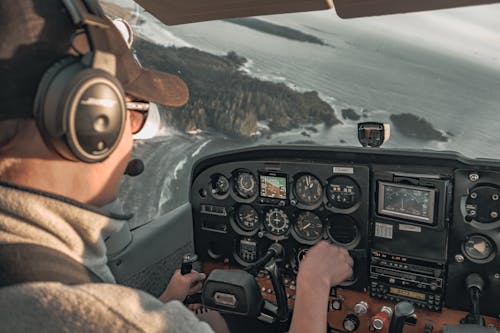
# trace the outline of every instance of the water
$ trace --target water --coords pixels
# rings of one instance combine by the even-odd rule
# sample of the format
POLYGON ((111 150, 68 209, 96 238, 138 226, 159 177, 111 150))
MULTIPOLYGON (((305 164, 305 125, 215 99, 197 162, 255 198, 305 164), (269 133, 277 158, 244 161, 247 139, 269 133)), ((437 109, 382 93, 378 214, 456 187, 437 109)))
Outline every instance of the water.
MULTIPOLYGON (((391 114, 410 113, 423 117, 439 130, 454 134, 448 142, 423 141, 407 137, 393 127, 392 136, 386 147, 398 148, 454 150, 471 157, 500 158, 496 144, 500 136, 497 131, 500 126, 500 37, 500 6, 495 5, 446 11, 344 21, 336 17, 333 12, 321 12, 271 16, 262 19, 315 35, 326 42, 326 46, 288 40, 259 32, 226 22, 215 21, 166 28, 147 15, 145 24, 135 27, 139 35, 165 45, 192 46, 217 54, 234 51, 250 60, 244 69, 248 74, 261 79, 283 82, 297 90, 315 90, 334 107, 340 119, 340 108, 350 107, 358 111, 369 110, 367 120, 388 122, 391 114)), ((168 129, 162 136, 137 144, 135 155, 145 159, 147 169, 144 175, 124 183, 122 197, 131 209, 138 211, 137 226, 165 212, 187 200, 187 180, 194 160, 210 153, 248 145, 282 143, 304 140, 330 145, 357 145, 356 122, 344 120, 344 124, 330 128, 318 125, 317 133, 309 132, 310 138, 302 135, 302 128, 247 142, 231 140, 217 133, 203 133, 198 136, 190 136, 168 129)), ((131 5, 127 0, 115 0, 121 4, 131 5)))
MULTIPOLYGON (((363 19, 346 22, 335 18, 332 13, 308 13, 265 17, 268 21, 289 26, 322 38, 330 47, 292 41, 224 22, 208 22, 168 28, 178 37, 190 44, 211 52, 223 54, 231 49, 251 60, 250 75, 282 82, 301 89, 319 91, 338 110, 343 107, 373 110, 368 120, 388 121, 390 114, 410 113, 424 117, 438 129, 456 135, 447 143, 429 141, 423 142, 406 137, 393 128, 393 136, 387 147, 410 148, 425 146, 430 149, 455 150, 472 157, 500 157, 496 144, 499 138, 496 132, 500 124, 500 96, 497 92, 500 85, 500 63, 495 57, 500 54, 500 48, 484 49, 483 43, 489 43, 489 39, 476 41, 473 45, 462 44, 462 52, 457 52, 455 41, 463 37, 455 35, 453 41, 437 40, 434 35, 412 44, 409 31, 399 35, 380 28, 382 19, 363 19), (440 42, 444 44, 440 49, 436 45, 440 42)), ((351 145, 357 145, 355 125, 347 121, 343 128, 337 127, 311 135, 313 140, 321 144, 339 143, 340 139, 351 145)), ((437 16, 463 16, 468 9, 440 12, 437 16)), ((431 20, 434 16, 427 14, 410 14, 414 21, 431 20)), ((495 9, 500 16, 500 6, 489 6, 489 10, 480 7, 473 10, 476 15, 495 9)), ((495 26, 500 33, 500 21, 487 23, 495 26)), ((275 142, 294 133, 277 135, 275 142)), ((401 26, 408 30, 411 22, 401 26)))

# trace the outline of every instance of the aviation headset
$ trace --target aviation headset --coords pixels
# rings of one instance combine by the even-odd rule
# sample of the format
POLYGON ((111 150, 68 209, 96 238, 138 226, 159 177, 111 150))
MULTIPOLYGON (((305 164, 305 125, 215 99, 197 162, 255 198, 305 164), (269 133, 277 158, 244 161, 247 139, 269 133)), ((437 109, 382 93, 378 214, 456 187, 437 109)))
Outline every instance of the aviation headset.
POLYGON ((116 76, 116 58, 109 48, 109 41, 104 29, 111 29, 110 22, 105 16, 98 3, 91 0, 62 0, 75 26, 84 29, 90 48, 89 53, 79 57, 69 56, 58 61, 45 72, 38 87, 34 107, 34 115, 39 128, 46 141, 63 157, 75 161, 81 161, 90 163, 103 161, 115 150, 124 132, 126 117, 126 111, 124 91, 116 76))

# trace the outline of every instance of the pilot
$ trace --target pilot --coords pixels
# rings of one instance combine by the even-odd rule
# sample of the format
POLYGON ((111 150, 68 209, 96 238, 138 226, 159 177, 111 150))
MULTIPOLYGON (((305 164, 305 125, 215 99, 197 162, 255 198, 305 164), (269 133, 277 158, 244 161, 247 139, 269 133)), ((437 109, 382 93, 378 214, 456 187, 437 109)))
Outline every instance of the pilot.
MULTIPOLYGON (((204 275, 195 271, 183 276, 176 272, 159 299, 141 291, 118 285, 107 264, 105 238, 126 226, 126 217, 106 215, 100 208, 116 199, 120 181, 129 162, 133 144, 133 134, 139 131, 145 118, 144 106, 149 101, 176 107, 187 103, 188 89, 184 82, 176 76, 140 68, 120 33, 104 15, 95 1, 69 0, 1 0, 0 5, 0 322, 0 331, 115 332, 227 332, 228 328, 216 312, 200 320, 180 302, 189 294, 199 291, 204 275)), ((347 251, 322 242, 310 250, 299 269, 295 310, 291 332, 325 332, 327 305, 329 289, 352 275, 353 262, 347 251)))

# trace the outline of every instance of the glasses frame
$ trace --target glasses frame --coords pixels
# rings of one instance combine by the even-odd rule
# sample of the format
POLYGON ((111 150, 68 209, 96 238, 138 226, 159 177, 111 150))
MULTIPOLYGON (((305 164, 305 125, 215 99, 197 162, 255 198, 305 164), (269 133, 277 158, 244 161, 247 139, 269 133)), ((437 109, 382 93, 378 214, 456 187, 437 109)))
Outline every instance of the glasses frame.
POLYGON ((131 134, 136 134, 140 132, 144 127, 145 124, 147 120, 148 114, 150 107, 150 102, 144 101, 127 101, 126 104, 126 110, 141 113, 143 117, 142 122, 140 127, 131 134))
POLYGON ((127 101, 126 104, 126 109, 130 111, 147 112, 149 111, 150 107, 150 102, 144 101, 127 101))

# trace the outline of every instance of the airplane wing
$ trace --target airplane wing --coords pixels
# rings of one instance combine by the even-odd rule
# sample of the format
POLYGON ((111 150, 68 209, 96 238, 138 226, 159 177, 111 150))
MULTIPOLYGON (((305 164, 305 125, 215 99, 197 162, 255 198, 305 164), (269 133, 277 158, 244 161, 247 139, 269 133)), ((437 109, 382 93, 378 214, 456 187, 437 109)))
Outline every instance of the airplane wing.
POLYGON ((382 0, 252 0, 213 0, 209 1, 189 0, 133 0, 165 24, 172 25, 239 17, 243 17, 309 11, 324 10, 334 7, 340 17, 345 18, 351 18, 411 12, 450 8, 495 3, 500 2, 500 0, 382 0))
POLYGON ((495 0, 411 0, 335 0, 335 8, 338 14, 342 18, 352 18, 403 13, 433 10, 469 6, 475 5, 490 4, 500 2, 495 0))
POLYGON ((333 5, 331 0, 229 0, 213 0, 209 1, 189 0, 133 0, 165 24, 172 25, 196 22, 215 20, 230 18, 298 12, 330 9, 333 5))

